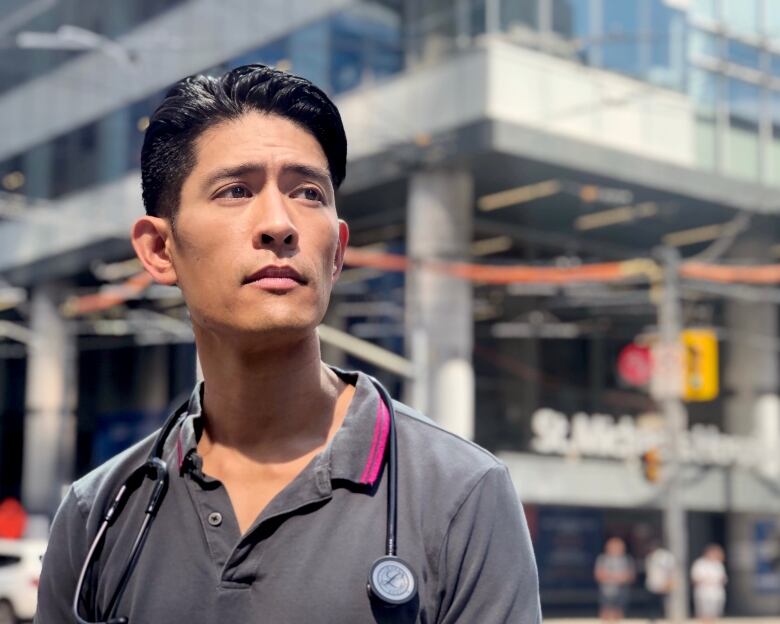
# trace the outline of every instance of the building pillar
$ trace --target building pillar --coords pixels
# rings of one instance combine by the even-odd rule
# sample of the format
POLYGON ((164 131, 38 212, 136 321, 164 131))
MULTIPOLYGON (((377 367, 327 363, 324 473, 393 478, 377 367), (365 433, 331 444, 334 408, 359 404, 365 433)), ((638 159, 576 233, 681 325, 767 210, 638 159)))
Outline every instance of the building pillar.
POLYGON ((410 181, 407 211, 407 253, 414 266, 407 272, 406 295, 406 350, 416 369, 415 379, 407 390, 407 400, 447 429, 461 436, 472 438, 474 434, 474 400, 472 286, 470 282, 430 269, 430 261, 468 261, 472 236, 473 210, 473 180, 470 173, 462 170, 437 169, 414 174, 410 181))
MULTIPOLYGON (((747 302, 732 300, 726 303, 725 315, 729 338, 727 345, 727 359, 724 375, 724 385, 728 394, 725 404, 725 430, 732 434, 750 436, 756 426, 760 426, 763 440, 776 439, 780 436, 780 419, 776 409, 764 409, 777 403, 779 369, 776 348, 778 337, 778 312, 776 304, 747 302)), ((725 549, 729 565, 728 607, 735 612, 748 615, 764 615, 780 613, 780 593, 760 589, 761 580, 757 575, 759 551, 758 532, 761 524, 768 522, 775 525, 775 531, 780 531, 780 519, 768 515, 731 512, 728 517, 725 549)))
POLYGON ((77 364, 75 338, 57 309, 65 294, 60 286, 53 284, 37 286, 32 293, 30 326, 34 339, 28 347, 22 487, 22 500, 29 514, 51 515, 60 503, 64 488, 72 481, 75 456, 76 432, 75 408, 76 394, 76 370, 77 364))

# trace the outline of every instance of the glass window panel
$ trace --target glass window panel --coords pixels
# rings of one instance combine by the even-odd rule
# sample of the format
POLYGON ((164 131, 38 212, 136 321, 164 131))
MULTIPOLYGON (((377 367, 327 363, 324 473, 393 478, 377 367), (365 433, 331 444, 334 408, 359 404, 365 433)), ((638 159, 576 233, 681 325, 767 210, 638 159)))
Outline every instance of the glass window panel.
POLYGON ((331 50, 331 82, 334 93, 340 93, 356 86, 365 79, 371 79, 396 73, 402 68, 403 58, 401 46, 400 21, 397 14, 387 9, 363 6, 338 15, 332 19, 331 50))
POLYGON ((716 8, 716 0, 693 0, 691 4, 691 10, 694 15, 712 20, 717 19, 716 8))
POLYGON ((692 56, 704 56, 716 58, 719 56, 719 38, 715 35, 706 31, 695 29, 691 29, 688 41, 689 49, 692 56))
POLYGON ((729 114, 731 119, 752 124, 757 124, 759 118, 761 89, 756 85, 732 78, 728 78, 728 94, 729 114))
POLYGON ((754 127, 739 125, 733 125, 728 129, 725 149, 725 173, 738 178, 750 180, 757 180, 759 176, 759 144, 757 131, 754 127))
POLYGON ((776 54, 771 54, 770 59, 770 66, 771 72, 775 77, 780 77, 780 55, 776 54))
POLYGON ((743 81, 729 78, 727 83, 729 112, 729 125, 726 138, 725 151, 725 172, 735 177, 753 180, 758 178, 758 152, 759 148, 758 133, 758 125, 761 91, 758 86, 743 81))
POLYGON ((772 128, 772 137, 768 144, 767 165, 766 170, 767 182, 776 186, 780 186, 780 93, 774 91, 770 93, 770 105, 772 128))
POLYGON ((640 47, 641 43, 640 30, 640 2, 625 2, 625 0, 603 0, 603 22, 602 26, 603 40, 601 47, 602 66, 622 72, 637 75, 641 72, 640 61, 640 47))
POLYGON ((759 11, 758 0, 721 0, 722 20, 725 27, 732 31, 748 34, 759 34, 759 11))
POLYGON ((588 35, 590 30, 589 22, 590 18, 589 14, 590 0, 553 0, 553 14, 552 19, 554 31, 567 38, 582 38, 588 35))
POLYGON ((770 91, 769 94, 770 114, 770 118, 773 128, 773 135, 780 140, 780 92, 774 91, 770 91))
POLYGON ((728 60, 734 63, 756 69, 760 69, 760 52, 759 48, 741 42, 730 38, 727 42, 727 56, 728 60))
POLYGON ((689 90, 697 112, 711 115, 715 114, 717 100, 718 84, 719 76, 712 72, 696 68, 692 68, 690 73, 689 90))
POLYGON ((650 66, 648 70, 648 79, 652 82, 666 86, 679 89, 683 88, 683 84, 685 69, 685 57, 686 15, 681 11, 672 9, 662 0, 651 0, 650 23, 650 32, 647 39, 650 50, 650 66))
POLYGON ((775 44, 780 44, 780 3, 776 0, 766 0, 765 7, 764 34, 775 44))
POLYGON ((513 0, 502 0, 500 4, 501 29, 510 32, 514 30, 537 30, 538 24, 538 0, 525 0, 521 1, 513 0))

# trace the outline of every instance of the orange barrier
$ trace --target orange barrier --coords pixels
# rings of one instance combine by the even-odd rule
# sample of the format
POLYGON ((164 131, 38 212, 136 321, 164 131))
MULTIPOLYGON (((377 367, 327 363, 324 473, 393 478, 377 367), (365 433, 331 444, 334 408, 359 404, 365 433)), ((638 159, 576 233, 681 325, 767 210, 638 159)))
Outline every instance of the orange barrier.
POLYGON ((349 248, 345 256, 345 265, 399 272, 403 272, 414 266, 459 278, 476 282, 491 284, 532 283, 549 283, 558 284, 576 282, 607 282, 623 280, 646 271, 638 261, 602 263, 567 267, 545 267, 486 265, 458 262, 432 261, 417 263, 403 255, 349 248))
POLYGON ((682 264, 680 273, 682 277, 724 283, 760 284, 767 285, 780 283, 780 265, 776 264, 770 265, 744 266, 726 266, 691 262, 682 264))
POLYGON ((103 310, 116 306, 144 291, 153 281, 151 275, 144 271, 133 276, 120 285, 107 292, 102 292, 68 299, 63 306, 63 313, 67 316, 75 316, 103 310))
MULTIPOLYGON (((651 259, 636 259, 619 262, 600 263, 566 267, 550 267, 487 265, 459 262, 433 261, 417 262, 404 255, 348 247, 345 256, 345 264, 349 266, 375 269, 384 271, 403 272, 416 267, 479 283, 501 285, 516 283, 555 284, 594 282, 613 282, 639 278, 649 281, 659 280, 661 274, 659 266, 651 259)), ((721 283, 766 284, 780 284, 780 265, 738 266, 726 266, 686 261, 680 268, 681 277, 721 283)), ((144 291, 153 281, 149 273, 143 272, 132 277, 121 285, 110 291, 72 298, 65 303, 64 312, 68 317, 104 310, 120 304, 144 291)))

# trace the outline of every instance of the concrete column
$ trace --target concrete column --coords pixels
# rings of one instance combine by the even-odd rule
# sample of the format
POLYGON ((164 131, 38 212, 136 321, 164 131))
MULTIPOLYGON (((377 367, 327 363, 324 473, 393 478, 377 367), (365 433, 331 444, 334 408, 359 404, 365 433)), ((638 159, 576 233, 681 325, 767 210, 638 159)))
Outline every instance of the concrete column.
MULTIPOLYGON (((776 410, 761 409, 764 404, 776 402, 778 386, 778 357, 776 344, 778 339, 778 311, 776 305, 769 303, 751 303, 732 300, 726 303, 725 317, 730 339, 727 344, 724 386, 729 395, 725 405, 726 409, 725 427, 728 432, 739 435, 750 435, 760 419, 763 439, 777 439, 780 434, 780 424, 776 410)), ((726 551, 729 562, 729 606, 736 612, 753 615, 766 615, 780 613, 780 596, 776 592, 758 591, 759 580, 756 575, 759 544, 756 533, 760 522, 775 522, 776 530, 780 532, 780 519, 758 514, 732 513, 728 517, 726 551)))
POLYGON ((407 273, 406 296, 406 349, 417 370, 416 380, 407 391, 407 400, 447 429, 467 438, 474 437, 474 375, 472 363, 473 325, 471 283, 425 268, 425 263, 437 260, 468 260, 472 235, 473 181, 470 172, 441 169, 417 173, 410 180, 407 214, 407 253, 416 265, 407 273))
POLYGON ((34 339, 28 350, 22 493, 23 502, 29 513, 36 514, 51 514, 60 502, 64 487, 72 481, 75 455, 76 431, 74 410, 76 398, 76 368, 77 364, 75 339, 57 309, 63 298, 63 289, 54 283, 36 287, 32 294, 31 309, 31 327, 34 339))

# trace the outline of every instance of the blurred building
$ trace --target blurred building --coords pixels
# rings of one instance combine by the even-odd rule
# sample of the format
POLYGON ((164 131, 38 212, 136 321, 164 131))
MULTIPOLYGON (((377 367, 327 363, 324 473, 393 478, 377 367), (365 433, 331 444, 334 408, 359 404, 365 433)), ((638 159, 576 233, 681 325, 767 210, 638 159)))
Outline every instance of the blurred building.
MULTIPOLYGON (((564 267, 652 257, 659 245, 677 249, 682 257, 728 264, 769 264, 780 256, 777 234, 780 181, 780 3, 773 0, 359 0, 278 1, 274 0, 9 0, 0 6, 0 277, 0 496, 17 495, 33 513, 52 513, 65 484, 154 428, 195 378, 195 352, 179 292, 154 285, 138 294, 129 280, 139 271, 126 235, 141 211, 139 154, 147 118, 171 82, 194 72, 217 72, 252 61, 271 64, 308 77, 336 97, 350 140, 350 165, 338 204, 356 247, 408 256, 419 266, 429 260, 564 267), (118 305, 86 314, 72 305, 73 299, 97 292, 116 294, 118 305)), ((358 266, 345 271, 329 311, 326 358, 338 364, 370 368, 415 406, 500 455, 508 464, 527 509, 539 560, 546 612, 591 611, 596 598, 591 567, 606 535, 621 534, 639 558, 662 533, 663 486, 647 480, 626 431, 657 426, 658 409, 646 390, 623 381, 616 362, 626 346, 656 333, 657 299, 644 282, 485 285, 412 268, 405 274, 358 266), (377 353, 345 340, 340 331, 383 348, 377 353)), ((779 535, 780 489, 776 465, 746 461, 718 467, 718 452, 750 457, 750 438, 777 448, 780 429, 778 398, 778 292, 768 287, 682 281, 683 325, 713 327, 718 335, 720 391, 716 399, 687 405, 689 424, 713 455, 687 467, 683 482, 692 556, 711 540, 726 544, 731 578, 729 608, 740 613, 776 613, 780 607, 779 535)), ((637 589, 635 605, 647 598, 637 589)))

